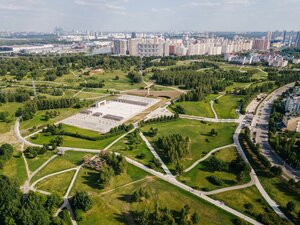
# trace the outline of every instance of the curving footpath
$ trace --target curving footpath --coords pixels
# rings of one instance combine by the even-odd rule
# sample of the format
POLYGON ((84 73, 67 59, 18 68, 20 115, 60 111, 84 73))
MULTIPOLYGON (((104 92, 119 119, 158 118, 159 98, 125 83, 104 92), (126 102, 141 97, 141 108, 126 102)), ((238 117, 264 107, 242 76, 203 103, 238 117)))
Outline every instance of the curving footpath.
MULTIPOLYGON (((223 204, 207 196, 202 192, 194 189, 176 180, 176 178, 172 175, 166 175, 149 168, 146 166, 127 157, 125 157, 126 161, 131 164, 139 168, 144 170, 149 173, 156 176, 182 189, 187 191, 192 194, 203 199, 216 206, 242 219, 243 219, 252 224, 258 225, 262 225, 259 222, 223 204)), ((31 143, 25 139, 20 135, 19 126, 19 118, 16 123, 15 129, 18 140, 22 143, 37 146, 37 145, 31 143)), ((65 207, 67 207, 71 215, 72 220, 72 224, 76 225, 75 217, 69 203, 68 198, 64 198, 64 202, 63 206, 60 207, 60 210, 65 207)), ((64 151, 73 150, 73 148, 64 147, 60 147, 57 149, 64 151)), ((73 178, 73 179, 68 189, 69 191, 73 185, 71 184, 75 182, 77 176, 75 174, 73 178)), ((90 148, 85 150, 83 149, 78 149, 78 148, 74 150, 77 151, 83 150, 85 152, 91 152, 90 148)), ((98 154, 100 150, 95 150, 92 152, 98 152, 98 154)), ((58 211, 57 214, 59 213, 58 211)))
POLYGON ((211 156, 211 155, 220 150, 230 147, 236 147, 236 145, 235 144, 231 144, 229 145, 228 145, 216 148, 211 151, 206 155, 202 158, 193 163, 191 166, 184 170, 185 173, 190 171, 191 170, 201 162, 205 160, 211 156))

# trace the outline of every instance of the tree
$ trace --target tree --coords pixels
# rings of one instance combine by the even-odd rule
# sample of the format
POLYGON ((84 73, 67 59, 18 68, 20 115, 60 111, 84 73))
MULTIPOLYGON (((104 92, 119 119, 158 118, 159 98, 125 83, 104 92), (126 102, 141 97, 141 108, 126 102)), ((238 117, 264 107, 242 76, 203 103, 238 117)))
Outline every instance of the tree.
POLYGON ((200 217, 198 213, 196 212, 195 211, 192 215, 192 218, 191 219, 193 224, 199 224, 200 220, 200 217))
POLYGON ((176 165, 176 169, 175 167, 176 171, 176 172, 179 176, 180 175, 183 173, 184 169, 182 163, 178 162, 176 165))
POLYGON ((71 201, 72 205, 75 209, 76 210, 84 210, 82 211, 86 212, 92 208, 92 201, 89 196, 88 196, 86 192, 82 192, 82 191, 80 192, 76 192, 74 196, 72 197, 71 201))
POLYGON ((282 175, 283 172, 281 167, 277 166, 272 166, 270 170, 271 173, 275 175, 273 176, 277 176, 277 177, 282 175))
POLYGON ((289 201, 286 206, 287 210, 290 212, 294 211, 296 206, 295 207, 295 203, 291 201, 289 201))
POLYGON ((103 188, 107 186, 110 182, 111 178, 114 174, 114 172, 112 168, 105 163, 104 163, 101 168, 101 170, 99 178, 100 188, 103 188))
POLYGON ((8 160, 12 158, 13 153, 14 149, 13 149, 12 145, 8 144, 4 144, 0 146, 0 159, 4 160, 8 160))

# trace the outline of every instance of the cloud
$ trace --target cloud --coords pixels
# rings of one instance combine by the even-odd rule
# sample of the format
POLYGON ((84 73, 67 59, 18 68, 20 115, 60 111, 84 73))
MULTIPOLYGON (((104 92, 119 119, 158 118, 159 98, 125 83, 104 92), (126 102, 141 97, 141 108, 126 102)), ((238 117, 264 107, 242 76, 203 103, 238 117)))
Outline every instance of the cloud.
POLYGON ((169 8, 151 8, 150 10, 151 12, 162 13, 172 13, 175 11, 173 9, 169 8))
POLYGON ((77 5, 89 7, 95 7, 106 10, 117 11, 123 11, 126 9, 125 7, 120 5, 121 2, 126 3, 128 2, 128 0, 114 1, 106 1, 98 0, 100 1, 94 0, 76 0, 73 2, 77 5))

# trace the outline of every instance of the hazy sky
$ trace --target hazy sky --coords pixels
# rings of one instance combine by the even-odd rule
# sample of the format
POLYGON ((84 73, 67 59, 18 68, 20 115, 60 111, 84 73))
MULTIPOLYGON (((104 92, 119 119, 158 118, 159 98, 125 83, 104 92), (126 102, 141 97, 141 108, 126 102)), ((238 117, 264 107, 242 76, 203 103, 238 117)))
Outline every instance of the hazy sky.
POLYGON ((181 30, 210 31, 248 31, 287 30, 300 30, 300 0, 0 0, 0 30, 27 31, 53 31, 54 26, 60 26, 67 30, 77 29, 81 30, 110 31, 158 31, 181 30))

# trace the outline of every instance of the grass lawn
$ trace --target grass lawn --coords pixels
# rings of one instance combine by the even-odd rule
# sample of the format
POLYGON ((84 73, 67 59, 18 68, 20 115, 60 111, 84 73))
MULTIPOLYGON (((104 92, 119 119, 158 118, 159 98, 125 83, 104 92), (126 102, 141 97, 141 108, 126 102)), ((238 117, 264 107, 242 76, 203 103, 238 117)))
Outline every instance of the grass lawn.
POLYGON ((218 103, 216 103, 214 104, 214 108, 219 118, 227 119, 232 118, 238 118, 238 113, 237 115, 236 110, 240 104, 240 100, 243 99, 239 96, 230 95, 226 95, 218 99, 218 103))
MULTIPOLYGON (((138 134, 137 139, 139 142, 138 144, 134 145, 132 145, 133 149, 128 149, 129 145, 128 146, 128 141, 126 137, 122 139, 115 144, 110 148, 110 151, 118 152, 125 156, 126 156, 143 164, 149 166, 149 164, 151 164, 150 166, 151 168, 151 165, 156 166, 152 163, 154 159, 153 153, 152 155, 151 151, 150 151, 145 143, 138 134), (139 156, 139 155, 143 153, 144 154, 144 158, 140 159, 139 156)), ((152 169, 156 169, 162 172, 162 169, 160 168, 156 168, 156 167, 152 169)))
POLYGON ((253 83, 247 83, 233 82, 233 84, 229 86, 228 85, 225 89, 225 92, 228 92, 233 91, 234 88, 237 88, 244 87, 244 88, 249 86, 253 83))
POLYGON ((187 115, 200 116, 214 118, 214 115, 210 107, 210 101, 214 99, 220 95, 218 94, 211 94, 207 96, 206 95, 205 100, 197 102, 176 102, 175 105, 181 105, 185 110, 185 112, 187 115))
MULTIPOLYGON (((84 139, 67 136, 62 136, 64 141, 63 142, 62 146, 67 147, 81 148, 92 149, 102 149, 109 145, 109 144, 115 140, 119 137, 123 135, 124 134, 121 134, 119 135, 101 140, 97 141, 92 141, 84 139)), ((46 136, 43 134, 38 134, 36 139, 31 139, 30 141, 37 144, 47 144, 51 141, 50 140, 54 138, 54 136, 46 136)))
POLYGON ((41 190, 46 191, 53 193, 57 193, 61 196, 63 196, 66 192, 71 181, 75 173, 75 171, 71 171, 64 173, 54 176, 48 178, 44 180, 43 180, 36 185, 36 188, 41 190))
POLYGON ((12 179, 16 181, 18 185, 20 185, 24 183, 27 178, 25 163, 22 157, 17 153, 15 153, 15 155, 9 160, 5 162, 4 161, 4 165, 3 169, 0 169, 0 174, 6 175, 7 176, 12 179))
POLYGON ((49 151, 48 150, 45 154, 39 155, 36 157, 32 159, 31 158, 27 158, 28 168, 29 166, 30 171, 34 172, 37 169, 46 161, 52 156, 56 153, 49 151))
POLYGON ((24 121, 21 122, 20 127, 22 135, 26 135, 34 131, 36 130, 34 130, 30 131, 29 129, 33 128, 35 125, 36 129, 37 130, 45 126, 48 124, 52 124, 62 120, 77 113, 83 109, 65 108, 67 109, 42 110, 36 113, 32 119, 24 121), (49 119, 48 121, 44 121, 44 116, 47 111, 56 111, 60 112, 60 115, 54 118, 49 119))
POLYGON ((273 178, 269 178, 261 176, 259 178, 262 184, 266 191, 275 202, 285 211, 287 203, 290 201, 294 202, 296 206, 296 208, 293 213, 293 217, 294 215, 295 217, 300 210, 300 196, 293 192, 289 189, 287 187, 287 181, 286 181, 282 178, 277 177, 273 178))
POLYGON ((96 137, 100 136, 100 133, 96 131, 90 130, 85 129, 69 125, 65 124, 62 124, 63 130, 67 132, 76 133, 77 133, 88 136, 92 137, 96 137))
POLYGON ((58 156, 55 158, 40 171, 33 177, 32 182, 33 182, 46 175, 57 172, 67 169, 75 167, 81 164, 83 160, 86 155, 91 155, 91 153, 82 152, 78 152, 66 151, 64 156, 58 156))
MULTIPOLYGON (((178 177, 178 180, 190 186, 200 190, 209 191, 226 187, 230 186, 239 185, 250 181, 249 176, 245 177, 242 181, 237 181, 237 174, 232 172, 218 171, 211 170, 209 167, 208 162, 211 157, 206 160, 200 163, 190 171, 178 177), (223 180, 224 184, 220 186, 214 184, 209 181, 209 176, 214 176, 222 180, 223 180)), ((238 157, 238 153, 234 147, 230 147, 219 151, 214 154, 217 159, 222 160, 226 162, 230 162, 238 157)))
POLYGON ((132 213, 146 208, 153 211, 156 203, 161 207, 167 207, 170 209, 180 211, 185 204, 188 204, 191 208, 192 213, 196 211, 200 217, 200 224, 207 225, 221 225, 225 224, 228 225, 232 224, 233 216, 220 209, 215 207, 204 201, 182 190, 163 181, 153 178, 154 179, 149 179, 118 189, 106 194, 101 195, 97 194, 89 194, 93 202, 93 208, 86 213, 87 220, 83 222, 79 222, 79 225, 93 225, 104 224, 109 225, 130 224, 134 224, 134 217, 132 213), (132 199, 132 194, 141 188, 146 189, 150 194, 150 198, 140 202, 134 202, 132 199))
MULTIPOLYGON (((155 143, 159 137, 177 133, 186 136, 190 137, 192 143, 191 146, 191 154, 182 160, 183 165, 185 169, 192 164, 192 163, 205 155, 210 151, 215 148, 227 145, 233 143, 232 137, 234 132, 236 128, 236 124, 232 123, 208 123, 192 120, 184 119, 180 119, 175 121, 151 124, 146 125, 146 126, 141 128, 143 132, 148 130, 152 127, 158 129, 158 133, 154 138, 147 137, 154 147, 155 143), (218 134, 217 136, 210 136, 209 133, 212 129, 216 130, 218 134)), ((163 152, 156 149, 162 158, 164 158, 163 152)), ((174 165, 169 165, 170 169, 174 169, 174 165)))
POLYGON ((7 103, 1 104, 0 102, 0 112, 7 112, 11 115, 12 121, 8 123, 4 122, 0 122, 0 134, 2 134, 10 131, 11 128, 14 124, 16 120, 15 115, 15 113, 18 108, 23 106, 23 104, 21 103, 7 103))
POLYGON ((72 195, 77 191, 85 191, 89 194, 93 195, 97 195, 100 193, 116 188, 134 181, 142 179, 147 177, 148 175, 149 174, 140 169, 128 163, 127 167, 127 171, 118 176, 114 176, 111 180, 109 185, 103 189, 100 188, 98 182, 99 176, 99 172, 84 168, 81 169, 71 192, 71 196, 72 195))
POLYGON ((276 218, 277 216, 279 221, 279 218, 268 204, 260 194, 256 187, 252 186, 247 188, 236 190, 221 193, 214 195, 211 196, 211 197, 220 201, 223 201, 226 205, 257 220, 258 220, 258 215, 261 214, 271 213, 276 218), (247 209, 247 204, 251 203, 252 209, 247 209))

